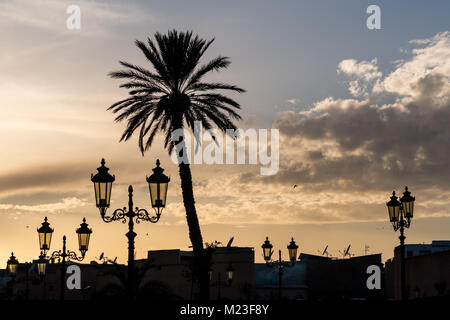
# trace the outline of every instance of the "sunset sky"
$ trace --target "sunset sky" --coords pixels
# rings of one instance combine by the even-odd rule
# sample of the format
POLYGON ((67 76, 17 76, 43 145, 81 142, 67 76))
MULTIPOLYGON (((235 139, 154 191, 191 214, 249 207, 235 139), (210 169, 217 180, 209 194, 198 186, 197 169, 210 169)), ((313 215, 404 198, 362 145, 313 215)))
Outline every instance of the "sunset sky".
POLYGON ((393 190, 402 191, 406 184, 416 199, 416 214, 406 240, 408 244, 450 239, 450 36, 450 1, 183 1, 172 1, 2 0, 0 4, 0 151, 0 267, 4 267, 12 250, 20 262, 38 258, 37 228, 46 215, 55 231, 51 250, 60 250, 62 236, 67 234, 69 249, 78 251, 75 232, 84 216, 93 230, 87 261, 93 260, 102 253, 125 264, 127 255, 126 225, 119 222, 107 224, 102 221, 94 202, 94 191, 90 179, 103 157, 116 179, 112 193, 112 208, 123 207, 127 202, 127 185, 135 186, 135 205, 148 208, 150 204, 145 177, 150 174, 158 157, 170 177, 168 204, 158 225, 145 222, 137 226, 136 258, 144 258, 150 249, 188 249, 189 242, 177 166, 170 159, 160 140, 142 158, 135 139, 118 143, 125 123, 115 123, 113 114, 105 109, 126 96, 128 91, 119 88, 120 82, 107 76, 109 72, 120 69, 118 59, 151 68, 134 44, 135 39, 144 40, 158 31, 164 33, 170 29, 191 30, 203 38, 216 38, 205 56, 205 61, 218 55, 229 56, 232 62, 230 69, 211 76, 214 80, 236 84, 246 90, 245 94, 233 96, 242 106, 240 128, 275 128, 280 130, 280 169, 276 175, 260 176, 260 165, 192 165, 196 203, 205 242, 220 241, 225 245, 233 235, 233 245, 255 247, 257 261, 262 261, 261 246, 266 234, 287 259, 287 245, 292 235, 303 252, 315 254, 329 244, 329 252, 336 256, 350 243, 354 254, 364 254, 364 245, 370 246, 370 253, 383 253, 383 262, 392 256, 398 239, 389 222, 385 204, 393 190), (76 3, 81 9, 81 30, 66 29, 67 6, 76 3), (366 9, 372 3, 381 7, 381 30, 368 30, 366 9))

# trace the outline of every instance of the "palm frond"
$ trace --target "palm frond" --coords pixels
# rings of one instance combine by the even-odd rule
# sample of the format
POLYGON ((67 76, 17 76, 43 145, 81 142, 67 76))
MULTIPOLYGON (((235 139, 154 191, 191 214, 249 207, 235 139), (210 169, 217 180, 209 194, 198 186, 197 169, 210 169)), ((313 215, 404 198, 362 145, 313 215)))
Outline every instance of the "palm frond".
POLYGON ((212 60, 207 64, 200 67, 192 76, 189 80, 184 90, 189 90, 191 86, 199 82, 204 75, 212 71, 219 71, 220 69, 227 68, 230 64, 231 63, 228 57, 224 57, 220 56, 212 60))
POLYGON ((242 88, 232 84, 202 82, 203 78, 209 73, 227 68, 230 64, 230 58, 219 56, 203 65, 199 65, 201 58, 215 39, 208 40, 202 39, 190 31, 182 33, 172 29, 167 34, 155 33, 154 39, 148 38, 146 43, 136 40, 135 44, 149 61, 152 69, 148 69, 125 61, 118 61, 124 70, 110 72, 112 78, 127 80, 119 86, 129 90, 129 97, 112 104, 108 109, 117 114, 116 121, 127 120, 127 124, 120 141, 128 140, 138 131, 138 145, 142 154, 151 147, 155 137, 158 133, 164 134, 164 146, 171 153, 176 143, 171 140, 173 131, 184 127, 194 131, 195 121, 200 121, 206 130, 216 127, 222 131, 236 128, 232 121, 242 119, 236 111, 240 109, 240 104, 233 99, 220 92, 224 91, 245 92, 242 88))

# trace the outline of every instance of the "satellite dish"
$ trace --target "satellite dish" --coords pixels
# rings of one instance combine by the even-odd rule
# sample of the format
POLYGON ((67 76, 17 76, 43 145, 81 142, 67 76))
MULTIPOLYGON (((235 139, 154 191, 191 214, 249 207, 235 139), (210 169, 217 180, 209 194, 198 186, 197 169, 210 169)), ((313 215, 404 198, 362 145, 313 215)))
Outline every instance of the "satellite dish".
POLYGON ((350 243, 346 250, 344 256, 347 256, 349 254, 349 250, 351 246, 351 245, 350 243))
POLYGON ((231 237, 228 243, 227 244, 227 248, 230 248, 232 243, 234 239, 234 237, 231 237))

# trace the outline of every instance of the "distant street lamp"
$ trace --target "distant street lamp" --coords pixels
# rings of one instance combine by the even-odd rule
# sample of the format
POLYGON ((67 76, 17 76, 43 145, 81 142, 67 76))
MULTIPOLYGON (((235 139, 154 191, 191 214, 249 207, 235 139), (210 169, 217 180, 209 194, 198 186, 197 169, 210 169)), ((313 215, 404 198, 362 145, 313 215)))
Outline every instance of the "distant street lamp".
POLYGON ((45 301, 46 297, 46 285, 45 280, 46 270, 48 262, 44 253, 42 251, 38 259, 33 261, 33 262, 37 267, 37 275, 39 276, 40 280, 43 285, 43 294, 42 296, 45 301))
POLYGON ((19 263, 18 261, 12 252, 11 255, 8 261, 7 262, 7 269, 9 274, 13 279, 17 274, 19 263))
POLYGON ((9 299, 10 298, 11 300, 13 296, 14 282, 15 278, 18 272, 19 263, 15 256, 14 257, 14 253, 12 252, 10 257, 7 262, 7 271, 11 278, 11 280, 9 284, 10 288, 10 290, 7 290, 10 295, 9 299))
POLYGON ((48 261, 45 257, 45 256, 42 252, 38 260, 35 261, 37 268, 38 274, 42 281, 45 276, 46 274, 46 269, 48 262, 48 261))
MULTIPOLYGON (((81 253, 81 257, 77 256, 76 252, 72 251, 66 249, 66 235, 63 236, 63 250, 55 251, 51 254, 50 259, 54 260, 57 259, 62 259, 61 267, 60 292, 60 300, 64 300, 66 267, 66 260, 80 261, 84 260, 85 254, 88 249, 90 236, 93 230, 89 228, 84 217, 83 220, 76 232, 78 235, 79 249, 81 253)), ((46 256, 45 252, 50 249, 50 245, 51 235, 53 231, 49 226, 50 225, 47 221, 47 217, 45 217, 42 227, 38 229, 40 245, 42 252, 40 258, 41 264, 38 264, 38 271, 41 276, 45 274, 45 268, 44 261, 46 256), (47 236, 50 234, 49 239, 47 236), (43 242, 42 239, 46 239, 43 242)))
MULTIPOLYGON (((14 255, 13 256, 13 252, 11 256, 7 262, 7 270, 13 280, 11 285, 13 285, 16 275, 17 277, 19 267, 20 265, 18 261, 14 255)), ((31 266, 31 264, 27 262, 24 263, 25 269, 25 283, 26 287, 25 292, 25 300, 29 301, 29 277, 31 266)), ((44 275, 45 273, 45 264, 43 267, 42 264, 43 262, 47 263, 47 260, 45 260, 45 256, 41 253, 39 260, 34 260, 33 263, 36 263, 38 268, 38 275, 41 276, 41 281, 42 279, 41 270, 43 270, 44 275)))
MULTIPOLYGON (((218 288, 217 295, 217 299, 220 300, 221 298, 221 287, 224 286, 231 286, 235 270, 231 264, 226 268, 226 282, 222 281, 221 278, 221 272, 218 272, 218 280, 216 281, 211 283, 211 286, 217 286, 218 288)), ((213 271, 211 268, 209 271, 209 280, 212 281, 213 277, 213 271)))
POLYGON ((231 283, 233 279, 234 273, 235 270, 231 264, 227 267, 226 272, 226 277, 227 281, 231 284, 231 283))
POLYGON ((298 244, 297 246, 293 238, 291 238, 291 242, 290 243, 287 247, 290 261, 294 262, 297 258, 297 256, 298 244))
MULTIPOLYGON (((271 258, 273 254, 272 245, 267 237, 262 246, 264 259, 267 266, 271 267, 278 266, 278 279, 279 299, 282 300, 282 284, 283 268, 290 265, 286 262, 282 261, 281 254, 281 250, 279 250, 279 257, 278 261, 271 262, 271 258)), ((298 244, 297 246, 293 238, 291 238, 291 243, 286 247, 288 248, 289 258, 291 263, 290 266, 294 266, 297 256, 298 244)))
POLYGON ((397 195, 395 197, 395 190, 389 200, 386 204, 388 208, 388 212, 390 221, 393 225, 394 231, 400 230, 400 234, 399 238, 400 242, 401 255, 400 259, 401 263, 401 294, 402 300, 408 300, 408 295, 406 287, 406 279, 405 256, 405 242, 404 229, 410 227, 411 221, 413 217, 413 214, 415 197, 412 197, 409 191, 407 185, 399 203, 397 195))
POLYGON ((146 178, 149 188, 151 205, 155 212, 156 216, 151 216, 146 209, 134 208, 133 199, 133 188, 130 184, 128 188, 128 195, 129 199, 128 206, 128 211, 126 207, 117 209, 113 212, 112 216, 107 216, 106 212, 110 205, 111 194, 112 188, 112 184, 115 180, 115 176, 108 173, 109 169, 105 165, 105 160, 101 159, 101 166, 96 170, 98 171, 95 175, 91 175, 91 180, 94 184, 95 197, 96 201, 96 205, 99 209, 103 221, 107 223, 114 221, 121 221, 125 224, 128 218, 129 231, 125 234, 128 239, 128 298, 134 299, 134 254, 135 242, 134 240, 137 235, 134 231, 134 223, 133 218, 138 224, 140 220, 155 223, 159 221, 163 209, 165 208, 168 188, 168 184, 171 179, 163 173, 164 169, 160 167, 160 162, 158 158, 156 165, 151 176, 146 178))

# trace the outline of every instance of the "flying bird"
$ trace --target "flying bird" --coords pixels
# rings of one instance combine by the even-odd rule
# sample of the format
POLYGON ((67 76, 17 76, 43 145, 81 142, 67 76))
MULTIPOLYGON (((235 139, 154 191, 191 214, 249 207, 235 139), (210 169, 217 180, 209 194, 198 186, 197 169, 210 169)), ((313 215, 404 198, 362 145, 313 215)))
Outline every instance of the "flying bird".
POLYGON ((297 186, 297 184, 294 184, 293 188, 295 189, 297 186))

